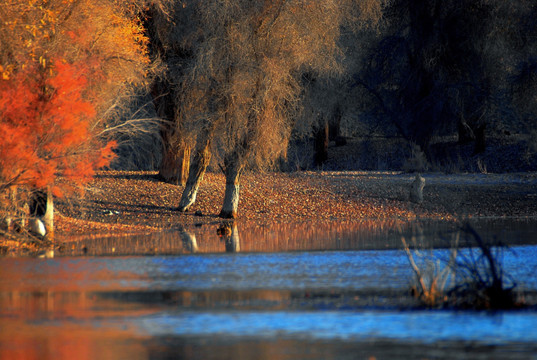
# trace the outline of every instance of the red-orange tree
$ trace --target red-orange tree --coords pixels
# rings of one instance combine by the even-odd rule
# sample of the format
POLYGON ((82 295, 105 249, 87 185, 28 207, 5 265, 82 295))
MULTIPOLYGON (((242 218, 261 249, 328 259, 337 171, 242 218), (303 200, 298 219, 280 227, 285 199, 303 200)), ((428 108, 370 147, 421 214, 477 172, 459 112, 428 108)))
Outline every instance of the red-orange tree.
POLYGON ((141 23, 135 16, 141 4, 125 0, 104 0, 97 2, 89 0, 8 0, 0 9, 0 137, 0 202, 4 214, 11 216, 19 199, 8 195, 12 189, 24 189, 26 193, 42 189, 53 189, 58 196, 64 191, 57 182, 58 175, 72 179, 74 185, 83 185, 99 167, 108 165, 113 157, 114 141, 102 138, 108 118, 127 95, 130 88, 144 84, 149 61, 146 50, 147 41, 143 34, 141 23))
POLYGON ((90 138, 90 125, 96 114, 94 106, 82 98, 82 91, 88 84, 83 72, 85 68, 56 60, 49 68, 37 68, 28 66, 8 79, 0 82, 0 133, 4 135, 0 148, 0 175, 3 187, 24 185, 38 190, 53 184, 57 175, 62 174, 80 182, 91 177, 95 169, 108 164, 112 157, 113 141, 104 146, 90 138))

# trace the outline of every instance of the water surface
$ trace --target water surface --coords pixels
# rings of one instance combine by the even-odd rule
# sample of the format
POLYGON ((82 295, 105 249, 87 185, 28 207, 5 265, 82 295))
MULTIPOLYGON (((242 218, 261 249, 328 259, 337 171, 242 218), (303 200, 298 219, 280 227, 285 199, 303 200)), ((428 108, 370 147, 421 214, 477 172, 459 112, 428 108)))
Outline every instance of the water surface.
MULTIPOLYGON (((108 239, 88 239, 84 243, 86 251, 76 247, 52 259, 0 258, 0 359, 15 359, 120 359, 156 359, 163 358, 206 359, 230 358, 243 359, 406 358, 534 358, 537 353, 537 313, 532 309, 519 311, 483 312, 420 309, 408 293, 413 274, 399 242, 402 235, 414 244, 427 247, 421 253, 438 258, 447 258, 450 252, 445 247, 455 240, 461 240, 450 224, 432 227, 422 224, 396 228, 385 224, 349 227, 333 223, 330 231, 320 226, 294 224, 271 228, 231 227, 230 232, 216 231, 222 224, 210 227, 187 229, 142 238, 108 239), (92 256, 99 251, 108 256, 92 256)), ((526 220, 517 222, 504 220, 478 224, 480 233, 487 239, 500 239, 513 245, 502 257, 505 271, 528 291, 537 291, 537 252, 535 223, 526 220)))

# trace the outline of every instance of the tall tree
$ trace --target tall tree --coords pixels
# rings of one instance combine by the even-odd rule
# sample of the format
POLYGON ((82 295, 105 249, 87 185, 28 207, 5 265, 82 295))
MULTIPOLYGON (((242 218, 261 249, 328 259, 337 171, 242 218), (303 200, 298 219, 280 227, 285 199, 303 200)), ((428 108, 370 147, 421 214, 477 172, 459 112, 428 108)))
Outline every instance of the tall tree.
POLYGON ((160 129, 160 134, 162 142, 162 159, 159 170, 159 176, 163 181, 174 184, 180 184, 184 186, 188 175, 190 160, 190 145, 185 136, 182 123, 180 119, 177 92, 180 88, 180 82, 184 75, 184 66, 191 58, 189 46, 184 41, 182 35, 185 24, 181 22, 181 17, 185 18, 187 12, 190 8, 183 7, 183 1, 168 2, 170 1, 151 3, 145 14, 145 23, 149 40, 150 55, 154 63, 160 63, 164 69, 156 78, 151 87, 151 93, 158 116, 161 120, 160 129))
MULTIPOLYGON (((47 205, 52 206, 52 192, 58 196, 70 189, 56 181, 59 174, 71 178, 74 185, 83 185, 93 174, 95 170, 110 163, 114 142, 108 142, 99 135, 106 133, 106 121, 108 116, 126 94, 129 88, 146 82, 145 77, 149 60, 146 54, 146 41, 140 21, 135 17, 136 9, 132 2, 109 0, 94 2, 85 0, 75 1, 27 1, 9 0, 0 7, 0 132, 4 138, 0 145, 0 205, 2 212, 12 212, 21 196, 12 196, 19 189, 19 194, 42 191, 49 195, 47 205)), ((44 219, 48 221, 48 232, 52 234, 52 211, 48 208, 44 219)))
MULTIPOLYGON (((380 34, 378 45, 372 48, 369 63, 357 82, 367 90, 376 104, 377 115, 387 117, 405 138, 419 145, 426 152, 433 136, 439 133, 458 129, 460 142, 463 142, 484 136, 485 126, 505 108, 501 98, 503 74, 507 67, 500 59, 501 55, 495 49, 505 49, 498 35, 505 23, 500 12, 503 5, 497 0, 467 1, 437 1, 395 0, 386 12, 387 26, 380 34)), ((483 142, 484 138, 479 140, 476 146, 483 142)), ((479 145, 475 150, 482 150, 479 145)))
POLYGON ((519 133, 532 134, 530 142, 537 151, 537 141, 535 137, 537 125, 537 73, 537 30, 537 6, 532 0, 517 1, 517 6, 509 6, 505 5, 499 15, 503 21, 495 35, 503 38, 504 42, 500 56, 503 61, 506 77, 507 88, 512 91, 509 92, 518 120, 511 130, 519 133))
POLYGON ((263 166, 275 160, 286 148, 295 115, 299 109, 301 92, 300 75, 305 72, 316 74, 334 74, 342 72, 340 61, 343 55, 338 42, 342 25, 347 24, 374 21, 380 16, 381 4, 380 0, 356 1, 278 0, 274 1, 220 0, 199 1, 184 3, 190 10, 182 21, 189 25, 183 35, 191 47, 193 57, 187 68, 181 85, 180 112, 186 131, 196 142, 190 173, 179 207, 179 211, 185 211, 191 207, 212 152, 216 153, 226 177, 226 188, 220 217, 231 218, 237 215, 241 174, 247 166, 263 166))

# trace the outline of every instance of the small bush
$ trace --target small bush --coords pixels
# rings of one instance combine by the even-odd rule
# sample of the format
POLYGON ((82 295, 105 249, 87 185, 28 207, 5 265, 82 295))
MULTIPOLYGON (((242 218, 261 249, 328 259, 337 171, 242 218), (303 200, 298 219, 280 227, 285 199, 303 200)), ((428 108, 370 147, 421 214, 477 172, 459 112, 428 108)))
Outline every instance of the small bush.
MULTIPOLYGON (((410 264, 415 274, 415 283, 411 288, 412 295, 419 299, 421 303, 427 307, 437 307, 442 305, 448 300, 447 295, 447 290, 454 277, 451 266, 444 266, 440 260, 428 258, 420 268, 414 258, 414 254, 423 258, 423 254, 417 250, 411 251, 410 247, 403 236, 401 239, 410 264)), ((456 258, 456 247, 451 250, 451 261, 456 258)), ((410 240, 415 244, 415 237, 410 240)))
POLYGON ((456 234, 452 243, 449 258, 445 259, 428 258, 418 266, 414 256, 424 257, 422 253, 417 250, 412 251, 403 236, 402 239, 403 246, 415 275, 416 284, 412 286, 412 292, 425 307, 448 307, 466 309, 506 309, 522 306, 515 291, 516 284, 511 277, 504 273, 501 259, 506 246, 498 242, 485 242, 472 226, 466 222, 456 234), (465 236, 465 249, 460 248, 460 233, 465 236))

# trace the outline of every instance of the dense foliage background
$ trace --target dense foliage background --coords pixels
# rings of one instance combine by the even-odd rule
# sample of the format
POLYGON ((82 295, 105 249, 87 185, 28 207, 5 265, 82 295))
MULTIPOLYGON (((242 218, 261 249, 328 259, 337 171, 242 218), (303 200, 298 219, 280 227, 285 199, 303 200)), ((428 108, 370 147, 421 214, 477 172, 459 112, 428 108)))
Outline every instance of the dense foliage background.
POLYGON ((531 0, 503 1, 499 0, 457 1, 378 0, 356 1, 276 0, 145 1, 131 0, 8 0, 0 9, 0 201, 2 213, 22 214, 39 192, 59 196, 82 188, 98 168, 159 170, 161 180, 186 186, 178 209, 185 211, 195 200, 197 189, 207 169, 226 173, 226 193, 221 215, 232 217, 236 211, 241 173, 248 170, 355 169, 456 172, 461 171, 500 172, 537 170, 537 5, 531 0), (57 179, 70 178, 69 186, 57 179))

